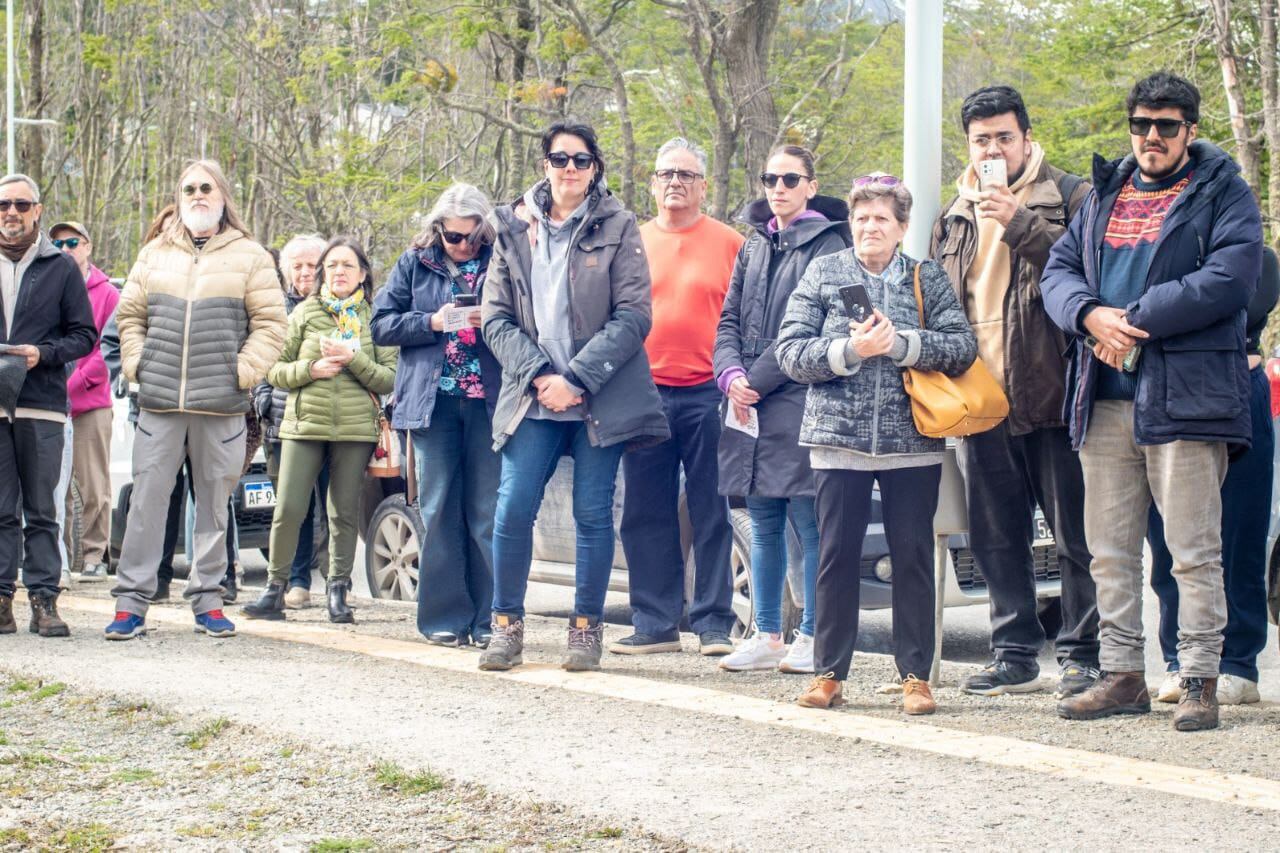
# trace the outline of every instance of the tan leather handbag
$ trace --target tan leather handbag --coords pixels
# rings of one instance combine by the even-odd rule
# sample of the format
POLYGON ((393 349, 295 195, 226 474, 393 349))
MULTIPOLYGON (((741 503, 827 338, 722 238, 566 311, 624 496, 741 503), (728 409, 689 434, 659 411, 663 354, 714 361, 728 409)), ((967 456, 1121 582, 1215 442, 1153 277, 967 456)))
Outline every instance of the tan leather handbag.
MULTIPOLYGON (((951 377, 941 372, 907 368, 903 375, 905 391, 910 398, 915 426, 922 435, 933 438, 960 437, 984 432, 998 426, 1009 414, 1009 405, 1006 396, 979 356, 961 376, 951 377)), ((914 290, 921 330, 926 329, 919 267, 917 263, 914 275, 914 290)))
POLYGON ((382 478, 399 477, 401 473, 401 452, 399 436, 391 427, 378 397, 370 393, 378 412, 379 433, 376 445, 367 467, 370 476, 382 478))

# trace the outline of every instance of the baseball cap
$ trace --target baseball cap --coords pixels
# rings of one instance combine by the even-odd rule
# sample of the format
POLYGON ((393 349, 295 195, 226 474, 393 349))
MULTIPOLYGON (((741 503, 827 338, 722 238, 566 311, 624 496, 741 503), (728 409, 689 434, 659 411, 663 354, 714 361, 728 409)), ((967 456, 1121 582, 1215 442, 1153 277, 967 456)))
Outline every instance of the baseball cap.
POLYGON ((92 242, 85 226, 77 221, 68 220, 57 223, 50 228, 48 233, 51 235, 62 229, 66 229, 71 230, 77 233, 86 240, 92 242))

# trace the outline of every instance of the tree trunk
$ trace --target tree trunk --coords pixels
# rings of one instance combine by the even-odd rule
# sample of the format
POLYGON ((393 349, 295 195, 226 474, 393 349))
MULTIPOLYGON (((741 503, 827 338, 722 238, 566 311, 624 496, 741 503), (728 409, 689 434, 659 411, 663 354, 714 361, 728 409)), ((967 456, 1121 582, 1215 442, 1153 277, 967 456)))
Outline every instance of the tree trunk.
MULTIPOLYGON (((44 69, 45 23, 45 5, 43 0, 32 0, 29 7, 32 18, 29 42, 30 86, 24 105, 24 116, 31 118, 41 117, 46 98, 44 69)), ((44 130, 41 126, 29 126, 27 136, 28 144, 24 146, 27 154, 21 167, 35 182, 42 191, 46 190, 44 178, 44 161, 45 157, 44 130)))
POLYGON ((1213 18, 1213 32, 1215 51, 1221 69, 1232 129, 1237 148, 1237 157, 1243 176, 1257 194, 1260 188, 1259 145, 1253 139, 1242 84, 1240 80, 1231 27, 1231 0, 1208 0, 1213 18))
POLYGON ((742 144, 743 168, 749 194, 760 194, 760 187, 754 177, 764 166, 778 133, 778 115, 771 89, 772 82, 769 72, 770 50, 779 15, 780 0, 747 0, 724 13, 723 72, 732 100, 738 126, 738 134, 742 144))
POLYGON ((1277 0, 1260 0, 1261 47, 1260 61, 1263 84, 1264 126, 1269 161, 1267 218, 1272 246, 1280 246, 1280 81, 1277 67, 1279 47, 1277 29, 1277 15, 1280 10, 1277 0))

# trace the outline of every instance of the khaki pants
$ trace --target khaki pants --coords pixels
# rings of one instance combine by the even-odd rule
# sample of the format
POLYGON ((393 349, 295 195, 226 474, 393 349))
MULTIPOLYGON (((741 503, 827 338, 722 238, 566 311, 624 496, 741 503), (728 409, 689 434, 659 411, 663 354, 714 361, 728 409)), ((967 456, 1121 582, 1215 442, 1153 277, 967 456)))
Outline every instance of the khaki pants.
POLYGON ((1085 530, 1092 558, 1091 573, 1096 584, 1100 631, 1100 667, 1115 672, 1145 671, 1142 613, 1143 575, 1143 545, 1152 499, 1165 520, 1167 544, 1174 563, 1172 573, 1179 591, 1178 652, 1180 671, 1184 677, 1217 678, 1227 613, 1221 556, 1221 486, 1228 466, 1225 443, 1182 441, 1150 446, 1137 446, 1133 435, 1134 403, 1129 401, 1097 400, 1080 454, 1085 484, 1085 530))
MULTIPOLYGON (((73 418, 73 476, 82 502, 81 533, 84 566, 108 562, 112 504, 109 463, 112 428, 112 411, 109 407, 85 412, 73 418)), ((71 519, 73 512, 73 496, 69 488, 66 498, 67 517, 71 519)), ((66 524, 68 541, 72 525, 66 524)))

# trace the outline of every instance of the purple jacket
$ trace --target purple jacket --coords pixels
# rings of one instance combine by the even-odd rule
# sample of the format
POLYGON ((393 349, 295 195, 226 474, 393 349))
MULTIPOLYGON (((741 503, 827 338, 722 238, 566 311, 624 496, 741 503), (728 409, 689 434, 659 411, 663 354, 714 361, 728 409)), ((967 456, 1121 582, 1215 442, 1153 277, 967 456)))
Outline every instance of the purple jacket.
MULTIPOLYGON (((111 408, 112 400, 109 374, 100 346, 96 345, 90 353, 77 361, 74 369, 67 382, 70 413, 73 418, 94 409, 111 408)), ((119 292, 110 282, 108 276, 92 264, 86 286, 92 308, 94 322, 100 338, 103 329, 113 314, 120 298, 119 292)))

